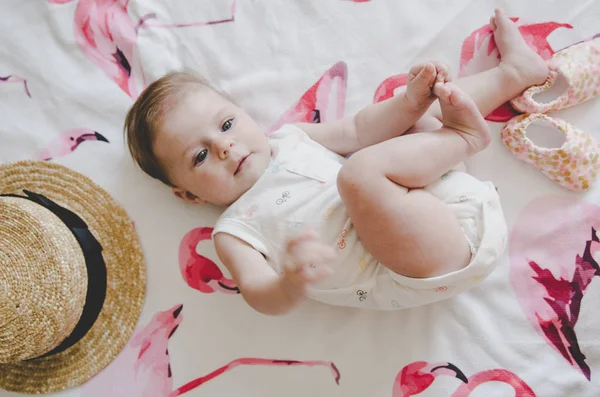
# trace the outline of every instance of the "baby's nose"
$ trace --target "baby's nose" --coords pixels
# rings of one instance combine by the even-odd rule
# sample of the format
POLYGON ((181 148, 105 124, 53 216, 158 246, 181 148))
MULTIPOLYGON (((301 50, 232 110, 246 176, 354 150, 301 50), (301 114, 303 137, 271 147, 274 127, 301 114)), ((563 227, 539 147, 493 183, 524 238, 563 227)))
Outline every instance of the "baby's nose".
POLYGON ((230 151, 233 146, 233 141, 230 139, 223 139, 217 143, 218 147, 219 156, 222 158, 226 158, 230 153, 230 151))

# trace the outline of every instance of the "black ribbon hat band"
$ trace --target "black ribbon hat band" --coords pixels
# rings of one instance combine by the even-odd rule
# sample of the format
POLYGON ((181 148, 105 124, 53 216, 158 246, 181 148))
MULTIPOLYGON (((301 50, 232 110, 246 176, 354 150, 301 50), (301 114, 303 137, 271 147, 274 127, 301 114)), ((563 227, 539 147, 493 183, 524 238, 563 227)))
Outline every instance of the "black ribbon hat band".
POLYGON ((87 271, 88 281, 86 299, 83 310, 78 322, 70 335, 65 338, 56 348, 38 358, 50 356, 61 352, 72 346, 84 337, 96 321, 102 309, 106 295, 107 281, 107 271, 102 252, 102 246, 93 235, 85 222, 79 216, 44 196, 27 190, 23 190, 26 196, 11 194, 1 194, 0 196, 21 198, 29 200, 45 207, 57 216, 69 229, 73 234, 81 247, 85 260, 87 271))

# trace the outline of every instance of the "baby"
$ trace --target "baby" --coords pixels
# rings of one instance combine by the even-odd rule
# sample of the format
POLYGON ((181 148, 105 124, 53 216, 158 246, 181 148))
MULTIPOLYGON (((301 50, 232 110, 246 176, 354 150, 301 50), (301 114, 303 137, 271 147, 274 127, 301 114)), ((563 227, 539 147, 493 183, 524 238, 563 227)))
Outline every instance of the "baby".
POLYGON ((216 251, 238 285, 246 302, 260 313, 275 315, 287 313, 306 297, 330 304, 385 310, 413 307, 449 298, 478 284, 491 272, 506 246, 507 228, 497 192, 490 182, 482 182, 464 172, 463 160, 487 148, 491 135, 484 116, 528 87, 545 82, 548 72, 546 62, 527 46, 514 23, 499 9, 490 20, 502 62, 496 67, 452 84, 448 67, 432 62, 412 67, 406 91, 380 103, 367 106, 352 117, 326 123, 285 125, 268 137, 245 111, 193 74, 171 73, 151 84, 137 100, 127 115, 125 126, 129 148, 134 159, 146 173, 170 186, 177 197, 192 203, 209 203, 226 208, 212 232, 216 251))

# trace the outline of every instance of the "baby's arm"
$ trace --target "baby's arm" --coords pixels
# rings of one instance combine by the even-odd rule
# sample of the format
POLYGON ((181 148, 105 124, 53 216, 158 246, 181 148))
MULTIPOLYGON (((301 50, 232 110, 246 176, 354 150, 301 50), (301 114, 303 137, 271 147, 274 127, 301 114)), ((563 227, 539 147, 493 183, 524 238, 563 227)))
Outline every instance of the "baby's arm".
POLYGON ((447 66, 435 63, 429 63, 412 67, 409 84, 405 92, 381 102, 367 106, 361 110, 354 116, 331 122, 313 124, 303 123, 298 124, 311 138, 329 149, 342 155, 350 154, 364 148, 401 135, 414 125, 425 113, 436 98, 430 93, 434 83, 439 80, 445 81, 449 79, 447 66))
POLYGON ((278 275, 268 264, 262 255, 252 247, 243 241, 231 235, 224 233, 217 233, 214 237, 215 248, 220 259, 230 272, 246 302, 255 310, 266 315, 280 315, 285 314, 295 307, 305 295, 308 285, 328 275, 330 270, 325 266, 321 266, 317 269, 307 269, 311 263, 317 264, 331 258, 333 254, 330 247, 325 246, 318 242, 315 235, 311 232, 302 234, 288 242, 288 256, 295 266, 286 266, 283 276, 278 275))
POLYGON ((286 292, 283 280, 267 263, 262 254, 243 241, 231 235, 223 233, 218 233, 213 237, 217 254, 236 282, 244 299, 252 308, 261 313, 269 315, 279 315, 284 314, 291 310, 303 297, 299 294, 291 294, 286 292))

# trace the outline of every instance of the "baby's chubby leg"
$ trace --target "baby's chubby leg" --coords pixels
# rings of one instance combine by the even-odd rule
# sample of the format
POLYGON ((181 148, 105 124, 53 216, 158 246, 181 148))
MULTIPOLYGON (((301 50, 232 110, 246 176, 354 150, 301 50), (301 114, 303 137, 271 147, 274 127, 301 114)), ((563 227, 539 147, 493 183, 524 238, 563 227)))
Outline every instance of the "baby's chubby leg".
POLYGON ((436 82, 433 91, 439 100, 444 122, 442 128, 432 132, 425 132, 394 138, 372 146, 367 147, 352 155, 340 172, 340 177, 343 181, 349 174, 361 173, 363 169, 369 174, 378 173, 396 184, 410 189, 421 188, 435 181, 452 167, 487 147, 491 138, 490 129, 472 100, 454 84, 436 82))
POLYGON ((463 268, 470 260, 470 250, 458 220, 447 205, 432 195, 418 188, 428 185, 464 159, 484 149, 490 142, 490 131, 473 100, 451 83, 436 82, 433 91, 438 98, 445 125, 436 131, 398 137, 364 149, 354 154, 343 167, 338 176, 338 189, 365 248, 382 263, 394 272, 410 277, 420 278, 440 275, 463 268))
MULTIPOLYGON (((419 104, 416 108, 421 108, 430 104, 427 111, 405 134, 409 134, 426 131, 433 131, 439 129, 442 125, 439 118, 431 115, 440 111, 440 105, 431 99, 437 99, 433 92, 433 88, 435 84, 440 82, 444 83, 452 80, 449 67, 445 64, 437 62, 428 62, 426 63, 413 66, 409 72, 409 83, 406 90, 406 95, 409 100, 419 104)), ((466 167, 463 161, 451 167, 452 170, 466 172, 466 167)))

